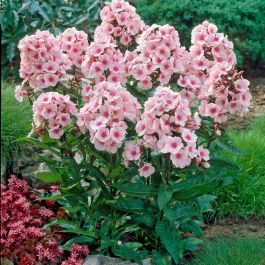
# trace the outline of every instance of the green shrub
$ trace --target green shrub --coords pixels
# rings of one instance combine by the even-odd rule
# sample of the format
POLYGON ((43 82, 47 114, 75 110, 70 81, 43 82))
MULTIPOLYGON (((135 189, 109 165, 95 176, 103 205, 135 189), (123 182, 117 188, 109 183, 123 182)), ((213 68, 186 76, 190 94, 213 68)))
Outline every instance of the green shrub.
POLYGON ((31 128, 32 112, 30 104, 26 101, 22 103, 17 102, 14 96, 14 86, 12 85, 2 84, 1 95, 1 132, 1 165, 5 165, 10 166, 13 160, 18 158, 21 152, 22 144, 13 142, 19 138, 26 136, 29 132, 31 128))
POLYGON ((265 63, 265 25, 264 21, 265 7, 265 0, 244 0, 240 1, 234 0, 169 0, 137 0, 137 9, 139 14, 146 23, 151 24, 159 21, 159 24, 169 24, 175 26, 184 42, 182 44, 186 46, 190 43, 190 34, 192 28, 206 20, 216 24, 220 31, 228 35, 235 45, 239 67, 243 65, 244 60, 249 60, 255 63, 261 62, 265 63))
POLYGON ((264 265, 265 263, 264 256, 265 258, 265 241, 252 238, 241 238, 237 237, 232 239, 224 239, 220 238, 206 243, 203 251, 198 254, 192 262, 186 263, 193 265, 264 265))
POLYGON ((217 209, 220 214, 225 214, 238 215, 243 217, 251 215, 265 216, 265 137, 265 114, 264 114, 252 123, 249 130, 239 132, 235 130, 230 132, 230 138, 235 146, 245 153, 241 156, 233 156, 225 153, 226 157, 234 160, 241 168, 241 172, 233 175, 234 179, 234 183, 228 186, 224 189, 220 189, 217 193, 218 200, 217 201, 217 209))
POLYGON ((18 78, 19 52, 17 48, 19 40, 25 36, 34 33, 37 29, 44 30, 49 30, 56 35, 67 28, 72 27, 76 27, 80 30, 84 30, 91 37, 98 22, 100 5, 104 3, 104 1, 96 0, 67 0, 69 1, 61 0, 43 0, 45 1, 37 0, 5 0, 2 5, 3 11, 1 15, 2 41, 2 60, 1 62, 3 71, 2 76, 5 80, 6 76, 12 75, 18 78))

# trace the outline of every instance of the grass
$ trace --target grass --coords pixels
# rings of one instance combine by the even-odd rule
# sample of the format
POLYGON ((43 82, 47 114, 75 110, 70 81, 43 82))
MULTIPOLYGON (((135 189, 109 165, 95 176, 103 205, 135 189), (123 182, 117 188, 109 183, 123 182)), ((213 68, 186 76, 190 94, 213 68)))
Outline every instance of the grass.
POLYGON ((237 237, 232 239, 228 239, 218 238, 212 241, 205 242, 204 249, 196 255, 194 260, 187 264, 194 265, 265 265, 265 241, 253 238, 241 238, 237 237))
POLYGON ((233 156, 228 154, 224 154, 227 158, 234 160, 241 168, 241 172, 234 175, 234 183, 218 190, 216 195, 218 196, 217 203, 217 212, 221 215, 230 215, 234 216, 247 217, 251 215, 254 215, 258 217, 265 217, 265 112, 263 115, 252 122, 250 127, 248 130, 236 131, 236 130, 229 132, 230 137, 235 146, 239 149, 245 152, 245 155, 239 156, 233 156))
POLYGON ((32 112, 30 104, 26 100, 21 103, 16 100, 14 96, 14 84, 3 83, 1 91, 1 166, 6 165, 12 164, 12 160, 18 158, 21 152, 23 145, 19 143, 13 142, 19 138, 27 135, 31 129, 32 116, 32 112))

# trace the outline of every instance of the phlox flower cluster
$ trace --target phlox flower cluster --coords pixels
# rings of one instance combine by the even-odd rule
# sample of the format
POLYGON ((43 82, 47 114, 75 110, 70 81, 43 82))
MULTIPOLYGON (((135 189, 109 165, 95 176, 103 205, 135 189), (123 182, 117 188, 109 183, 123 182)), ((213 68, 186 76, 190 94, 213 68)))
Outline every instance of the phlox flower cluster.
POLYGON ((148 177, 152 175, 155 171, 155 170, 154 166, 150 163, 144 162, 143 151, 144 147, 143 143, 144 143, 142 139, 137 139, 139 140, 135 140, 127 141, 124 147, 124 150, 122 154, 124 163, 127 168, 131 162, 138 166, 138 173, 140 177, 148 177))
POLYGON ((140 105, 135 97, 133 96, 119 84, 104 81, 92 87, 88 86, 84 88, 86 91, 86 96, 88 103, 85 104, 78 115, 77 125, 83 133, 89 131, 90 135, 90 141, 94 144, 96 149, 102 151, 106 151, 114 154, 122 144, 122 142, 125 138, 126 134, 127 125, 125 121, 136 121, 140 115, 140 105))
POLYGON ((113 0, 110 4, 102 9, 100 15, 103 22, 96 30, 93 42, 88 46, 87 35, 82 31, 78 31, 74 28, 67 29, 56 38, 47 31, 37 31, 35 35, 27 36, 20 41, 19 46, 21 53, 21 76, 24 80, 21 86, 17 86, 15 92, 17 99, 21 101, 25 95, 29 95, 23 83, 27 82, 35 90, 55 86, 71 66, 81 66, 82 74, 76 74, 69 84, 76 89, 73 98, 79 97, 79 91, 84 102, 80 98, 76 101, 81 108, 78 112, 68 95, 64 96, 55 92, 50 92, 41 95, 33 105, 34 121, 38 129, 48 130, 51 138, 59 139, 64 133, 65 126, 71 123, 78 126, 82 133, 89 132, 91 141, 97 150, 115 153, 125 140, 128 125, 126 121, 137 122, 136 131, 139 139, 125 144, 123 158, 126 166, 133 161, 138 167, 140 176, 146 177, 153 173, 154 167, 143 160, 143 148, 149 148, 166 154, 177 168, 183 168, 194 162, 198 165, 208 166, 209 152, 197 143, 196 130, 200 128, 200 117, 210 117, 216 133, 220 134, 221 123, 225 122, 229 114, 246 112, 250 103, 249 81, 242 77, 242 73, 235 70, 236 58, 233 48, 233 44, 223 33, 219 33, 215 25, 206 21, 194 28, 191 35, 191 47, 187 50, 181 46, 178 33, 173 26, 165 25, 156 25, 146 26, 131 5, 123 0, 113 0), (145 102, 143 113, 140 118, 140 105, 135 97, 124 88, 126 84, 130 92, 135 82, 139 88, 145 90, 159 87, 154 95, 145 102), (169 88, 158 86, 176 83, 180 92, 175 92, 169 88), (78 117, 76 122, 74 116, 78 117))
POLYGON ((171 78, 174 73, 183 73, 188 62, 188 53, 180 44, 178 32, 172 26, 166 25, 162 26, 156 25, 152 25, 142 33, 138 40, 138 45, 136 49, 138 56, 133 60, 128 60, 128 71, 138 82, 138 87, 145 90, 150 89, 155 85, 160 84, 168 84, 171 78))
POLYGON ((183 88, 182 95, 190 101, 196 96, 202 102, 199 111, 202 116, 207 116, 213 118, 216 123, 221 123, 226 121, 228 113, 243 113, 247 111, 250 103, 251 96, 249 92, 249 81, 242 78, 241 73, 239 73, 234 69, 236 62, 236 57, 233 51, 233 43, 222 33, 218 33, 217 28, 215 25, 206 21, 193 29, 191 38, 192 44, 190 48, 190 66, 184 75, 181 75, 178 81, 179 86, 183 88))
POLYGON ((70 69, 71 65, 71 61, 66 54, 65 55, 60 47, 60 43, 52 34, 47 31, 38 31, 33 35, 29 36, 25 36, 19 43, 18 47, 21 53, 20 74, 21 78, 25 81, 29 83, 32 88, 36 90, 56 86, 61 77, 65 75, 66 70, 70 69))
POLYGON ((126 47, 131 46, 129 45, 135 44, 135 41, 141 32, 145 29, 145 25, 138 14, 136 12, 135 8, 127 2, 123 0, 113 0, 109 5, 104 7, 101 11, 100 16, 102 20, 101 25, 96 28, 95 35, 95 40, 104 38, 113 42, 117 44, 121 44, 126 47))
POLYGON ((56 92, 49 92, 45 93, 42 93, 38 98, 33 104, 33 109, 34 117, 33 115, 34 122, 38 129, 47 129, 50 137, 55 139, 59 139, 63 135, 64 131, 64 127, 68 125, 72 122, 72 116, 76 116, 77 110, 75 104, 71 101, 69 96, 60 94, 56 92))
POLYGON ((28 89, 23 86, 25 82, 24 81, 21 85, 17 85, 15 88, 15 97, 18 102, 22 102, 24 97, 28 95, 29 93, 28 89))
POLYGON ((71 60, 72 64, 80 68, 84 58, 84 54, 88 46, 88 38, 87 34, 83 31, 78 31, 74 26, 73 28, 69 28, 67 29, 63 32, 59 34, 58 38, 60 45, 61 49, 68 54, 70 60, 71 60))
MULTIPOLYGON (((182 98, 178 92, 174 92, 170 89, 166 87, 158 87, 153 97, 150 97, 145 103, 145 108, 140 120, 137 122, 136 129, 138 136, 142 137, 144 146, 166 154, 170 154, 170 159, 175 166, 179 168, 183 168, 189 165, 193 159, 194 159, 197 164, 202 164, 205 166, 209 166, 205 162, 209 160, 209 151, 201 146, 197 147, 196 143, 198 138, 195 131, 200 128, 200 119, 197 113, 192 116, 188 101, 182 98)), ((125 160, 131 160, 129 156, 125 156, 125 160)))
POLYGON ((114 82, 115 83, 124 81, 126 77, 125 67, 123 63, 123 56, 120 50, 116 49, 114 44, 110 42, 100 41, 92 42, 88 48, 81 68, 84 75, 87 78, 93 83, 97 84, 98 83, 106 80, 110 82, 114 82))

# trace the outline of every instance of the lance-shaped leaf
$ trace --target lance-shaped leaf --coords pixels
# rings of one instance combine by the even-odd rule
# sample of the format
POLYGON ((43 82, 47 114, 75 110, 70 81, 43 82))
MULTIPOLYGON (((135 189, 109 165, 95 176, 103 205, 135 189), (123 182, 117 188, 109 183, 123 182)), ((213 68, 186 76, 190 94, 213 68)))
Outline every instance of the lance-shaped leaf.
POLYGON ((35 172, 35 174, 36 178, 42 181, 43 182, 48 183, 52 183, 61 181, 61 175, 57 172, 55 170, 51 171, 47 170, 48 171, 39 171, 35 172))
POLYGON ((122 257, 122 258, 132 260, 142 265, 141 256, 137 251, 130 247, 121 245, 122 246, 117 246, 112 248, 113 253, 117 256, 122 257))
POLYGON ((164 221, 159 221, 156 226, 156 231, 161 241, 161 242, 164 246, 173 259, 176 264, 178 264, 180 253, 180 240, 176 226, 174 224, 164 221))
POLYGON ((78 236, 74 237, 66 242, 62 247, 63 250, 70 250, 72 246, 72 244, 76 243, 79 244, 92 243, 94 240, 94 238, 87 236, 81 235, 83 236, 78 236))
POLYGON ((170 256, 166 251, 162 250, 156 251, 158 250, 153 250, 152 253, 152 261, 154 265, 170 265, 172 264, 172 260, 170 256))
POLYGON ((163 210, 166 205, 168 204, 171 199, 173 192, 173 191, 170 186, 162 183, 159 188, 158 197, 158 205, 160 210, 163 210))
POLYGON ((196 199, 197 202, 200 208, 201 212, 206 212, 213 211, 212 207, 210 202, 217 198, 216 196, 207 194, 205 194, 201 196, 196 199))
POLYGON ((141 213, 145 211, 146 211, 146 209, 144 201, 139 199, 119 199, 121 200, 106 201, 107 204, 114 208, 118 209, 122 211, 134 213, 141 213))
POLYGON ((115 185, 115 188, 129 195, 131 195, 137 197, 155 196, 157 194, 157 190, 154 188, 152 186, 141 183, 127 183, 125 184, 119 184, 115 185))

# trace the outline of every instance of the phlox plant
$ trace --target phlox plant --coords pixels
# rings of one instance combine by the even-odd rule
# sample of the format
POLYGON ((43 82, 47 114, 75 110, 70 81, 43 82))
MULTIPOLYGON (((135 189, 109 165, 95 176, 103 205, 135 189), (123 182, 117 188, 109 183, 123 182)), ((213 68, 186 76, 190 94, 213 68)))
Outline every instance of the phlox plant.
POLYGON ((60 186, 60 192, 48 198, 62 204, 68 216, 68 221, 58 219, 49 224, 64 227, 64 232, 74 234, 72 241, 89 245, 92 252, 98 252, 133 260, 140 264, 143 258, 151 256, 154 264, 177 264, 185 251, 195 251, 202 235, 201 224, 204 212, 211 211, 211 202, 216 197, 210 194, 219 185, 224 185, 229 171, 239 169, 233 163, 220 157, 221 148, 237 153, 236 148, 231 148, 223 131, 223 124, 231 113, 243 114, 248 111, 250 101, 249 82, 235 69, 236 61, 232 42, 212 24, 206 21, 194 28, 191 37, 191 45, 188 49, 182 46, 176 29, 169 25, 145 25, 132 5, 122 0, 114 0, 100 12, 102 23, 95 31, 94 41, 88 44, 86 32, 71 28, 56 37, 47 31, 38 31, 33 35, 24 37, 19 44, 21 55, 20 75, 23 79, 22 84, 16 87, 16 98, 21 102, 25 96, 33 103, 34 125, 29 137, 23 140, 30 142, 54 154, 54 159, 38 156, 51 170, 36 173, 37 177, 47 182, 57 182, 60 186))

